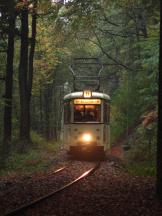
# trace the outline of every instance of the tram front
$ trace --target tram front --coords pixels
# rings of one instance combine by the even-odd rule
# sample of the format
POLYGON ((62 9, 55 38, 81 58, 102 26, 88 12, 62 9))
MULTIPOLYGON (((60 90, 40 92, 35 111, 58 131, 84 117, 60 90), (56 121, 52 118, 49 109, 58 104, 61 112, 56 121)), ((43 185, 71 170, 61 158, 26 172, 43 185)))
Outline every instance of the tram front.
MULTIPOLYGON (((65 122, 64 129, 64 141, 67 145, 69 153, 74 155, 92 153, 92 154, 103 155, 109 143, 108 142, 109 132, 109 128, 105 126, 104 116, 105 108, 105 99, 101 97, 103 93, 98 93, 92 92, 88 94, 91 96, 85 96, 85 92, 76 92, 71 94, 67 97, 65 97, 64 110, 64 124, 65 122)), ((107 110, 107 116, 108 114, 108 108, 107 110)))

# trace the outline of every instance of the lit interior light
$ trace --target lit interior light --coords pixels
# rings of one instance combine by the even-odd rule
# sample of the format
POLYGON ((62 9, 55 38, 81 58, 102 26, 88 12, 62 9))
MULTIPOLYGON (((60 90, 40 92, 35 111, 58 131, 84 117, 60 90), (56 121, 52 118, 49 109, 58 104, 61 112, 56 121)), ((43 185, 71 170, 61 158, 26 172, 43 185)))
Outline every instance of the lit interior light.
POLYGON ((88 142, 92 141, 92 136, 89 134, 83 134, 83 137, 82 138, 84 142, 88 142))

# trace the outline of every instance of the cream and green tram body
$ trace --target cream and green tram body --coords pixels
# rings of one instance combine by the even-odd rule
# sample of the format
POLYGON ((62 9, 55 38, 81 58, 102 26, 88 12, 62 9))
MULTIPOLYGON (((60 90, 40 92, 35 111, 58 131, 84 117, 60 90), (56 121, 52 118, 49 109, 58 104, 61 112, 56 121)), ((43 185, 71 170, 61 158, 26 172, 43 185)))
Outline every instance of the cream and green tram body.
POLYGON ((89 153, 96 156, 104 156, 106 151, 110 148, 110 99, 109 95, 100 92, 86 91, 80 91, 78 92, 73 92, 64 96, 64 133, 63 140, 67 150, 71 155, 76 156, 89 153))

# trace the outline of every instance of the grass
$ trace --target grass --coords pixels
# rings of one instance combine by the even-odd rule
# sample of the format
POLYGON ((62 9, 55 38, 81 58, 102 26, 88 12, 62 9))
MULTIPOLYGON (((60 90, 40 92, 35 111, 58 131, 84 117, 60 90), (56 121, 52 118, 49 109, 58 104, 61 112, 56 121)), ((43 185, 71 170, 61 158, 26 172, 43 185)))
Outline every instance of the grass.
POLYGON ((133 147, 135 148, 130 149, 128 153, 125 153, 125 167, 128 172, 134 175, 143 176, 155 176, 156 174, 156 153, 155 148, 153 148, 149 150, 147 145, 143 143, 143 144, 133 147))
POLYGON ((146 142, 145 143, 141 143, 137 145, 136 145, 129 150, 127 154, 125 151, 125 164, 126 170, 130 173, 134 175, 143 176, 156 176, 156 150, 155 146, 151 146, 153 147, 150 149, 146 142))
POLYGON ((125 165, 126 172, 127 170, 130 174, 140 176, 156 176, 156 169, 155 162, 151 161, 144 161, 146 162, 142 162, 136 163, 138 162, 133 163, 129 163, 125 165))
POLYGON ((127 171, 133 175, 144 176, 156 176, 156 147, 157 137, 156 124, 152 124, 152 129, 153 127, 151 141, 150 143, 149 138, 146 129, 141 125, 139 126, 135 129, 133 134, 126 140, 127 144, 131 147, 129 151, 125 153, 125 167, 126 171, 127 171))
POLYGON ((32 146, 24 153, 19 153, 19 152, 15 150, 9 157, 6 162, 5 168, 0 170, 0 176, 3 176, 14 172, 19 173, 34 172, 44 170, 48 168, 51 164, 57 153, 59 149, 59 144, 52 141, 47 142, 46 140, 39 135, 34 132, 31 133, 32 142, 32 146))

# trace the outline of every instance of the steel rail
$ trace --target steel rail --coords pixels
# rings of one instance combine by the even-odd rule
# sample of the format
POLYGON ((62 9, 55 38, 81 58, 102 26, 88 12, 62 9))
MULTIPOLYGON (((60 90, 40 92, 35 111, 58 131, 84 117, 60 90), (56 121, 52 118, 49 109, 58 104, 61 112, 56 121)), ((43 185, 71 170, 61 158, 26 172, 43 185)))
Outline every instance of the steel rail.
POLYGON ((21 206, 5 214, 4 216, 14 216, 18 214, 19 214, 25 210, 30 207, 32 207, 36 204, 49 198, 66 189, 78 182, 84 178, 93 174, 100 166, 100 162, 99 162, 95 164, 95 166, 86 171, 81 175, 77 178, 58 189, 39 198, 27 204, 21 206))
POLYGON ((70 166, 71 162, 67 163, 69 164, 62 166, 64 167, 59 168, 56 170, 52 171, 46 174, 48 175, 43 178, 41 179, 44 179, 52 175, 54 175, 62 171, 70 166))
MULTIPOLYGON (((47 174, 46 176, 40 177, 42 178, 35 180, 38 181, 43 180, 48 178, 49 177, 61 172, 70 166, 71 163, 68 163, 68 164, 61 167, 55 170, 48 173, 47 174)), ((7 189, 5 193, 12 193, 12 191, 16 190, 14 189, 18 187, 15 186, 14 187, 7 189)), ((28 186, 30 183, 27 183, 28 186)))

